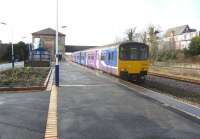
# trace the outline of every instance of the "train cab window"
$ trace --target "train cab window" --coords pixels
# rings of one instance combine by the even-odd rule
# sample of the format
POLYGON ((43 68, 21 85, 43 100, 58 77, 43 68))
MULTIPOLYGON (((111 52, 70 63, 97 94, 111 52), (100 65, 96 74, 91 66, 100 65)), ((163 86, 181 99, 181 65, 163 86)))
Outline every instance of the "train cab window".
POLYGON ((129 45, 124 45, 120 46, 119 51, 120 51, 119 56, 121 60, 144 60, 148 58, 148 46, 143 44, 127 44, 129 45))
POLYGON ((138 52, 137 48, 130 48, 130 51, 128 51, 129 54, 128 55, 129 59, 133 60, 138 59, 138 52))
POLYGON ((148 57, 148 47, 140 47, 139 55, 141 60, 149 58, 148 57))
POLYGON ((123 60, 137 60, 138 58, 138 52, 137 47, 127 47, 125 48, 121 48, 120 51, 120 58, 123 60))

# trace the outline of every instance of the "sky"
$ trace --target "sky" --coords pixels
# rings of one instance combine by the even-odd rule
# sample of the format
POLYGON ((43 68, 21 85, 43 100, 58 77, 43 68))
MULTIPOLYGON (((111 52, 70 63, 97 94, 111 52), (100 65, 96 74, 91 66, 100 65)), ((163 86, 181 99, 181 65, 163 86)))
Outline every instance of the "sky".
MULTIPOLYGON (((200 0, 59 0, 59 32, 66 34, 66 44, 81 45, 103 45, 112 43, 124 37, 127 29, 136 27, 136 31, 139 32, 143 31, 151 24, 156 25, 161 31, 165 31, 168 28, 187 24, 192 28, 200 29, 200 0), (62 26, 67 26, 67 28, 60 28, 62 26)), ((24 41, 27 42, 31 42, 31 33, 50 27, 55 29, 56 25, 56 0, 0 0, 0 22, 5 22, 9 25, 0 25, 0 39, 4 42, 11 42, 11 30, 13 30, 13 38, 14 42, 24 41)))

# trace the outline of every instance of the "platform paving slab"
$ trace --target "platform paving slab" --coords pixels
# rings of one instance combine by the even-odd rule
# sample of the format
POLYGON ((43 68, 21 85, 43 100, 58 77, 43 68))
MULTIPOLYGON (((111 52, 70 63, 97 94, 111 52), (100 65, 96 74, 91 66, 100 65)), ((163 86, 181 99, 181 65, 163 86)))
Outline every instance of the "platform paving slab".
POLYGON ((165 106, 158 102, 143 96, 134 91, 111 80, 109 80, 103 77, 92 74, 83 68, 67 63, 62 63, 61 68, 61 87, 59 88, 58 101, 58 119, 60 139, 135 139, 141 139, 145 138, 150 139, 188 139, 188 138, 199 139, 200 135, 200 124, 178 113, 167 108, 165 106))
POLYGON ((45 131, 47 114, 48 112, 49 98, 49 94, 51 94, 47 91, 42 91, 44 92, 16 92, 18 93, 12 92, 1 92, 0 95, 0 139, 43 139, 45 131))

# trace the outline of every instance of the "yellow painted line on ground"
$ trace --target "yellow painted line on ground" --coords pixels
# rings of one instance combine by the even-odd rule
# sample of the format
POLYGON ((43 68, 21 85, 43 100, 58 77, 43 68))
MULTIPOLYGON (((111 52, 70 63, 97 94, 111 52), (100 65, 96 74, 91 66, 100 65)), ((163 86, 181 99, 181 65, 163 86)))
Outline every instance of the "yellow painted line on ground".
POLYGON ((58 139, 58 129, 57 118, 58 120, 57 115, 57 97, 58 91, 56 86, 54 84, 52 87, 50 98, 49 108, 47 120, 46 129, 45 135, 45 139, 58 139))

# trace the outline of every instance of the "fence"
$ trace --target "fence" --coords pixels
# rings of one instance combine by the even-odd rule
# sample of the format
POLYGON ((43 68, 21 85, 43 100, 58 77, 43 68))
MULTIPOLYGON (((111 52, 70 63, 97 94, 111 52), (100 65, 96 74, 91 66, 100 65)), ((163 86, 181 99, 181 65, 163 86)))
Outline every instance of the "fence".
POLYGON ((51 57, 50 53, 43 48, 37 48, 39 49, 32 50, 29 57, 29 62, 30 66, 37 66, 35 67, 39 66, 37 67, 46 66, 50 66, 51 62, 51 57))
POLYGON ((163 62, 157 62, 151 65, 153 66, 166 67, 179 68, 192 69, 196 69, 196 70, 200 69, 200 63, 195 63, 197 64, 191 63, 177 63, 163 62))
POLYGON ((158 63, 151 65, 150 70, 150 71, 158 73, 168 74, 175 75, 179 75, 188 77, 193 78, 200 78, 200 65, 198 64, 194 64, 178 63, 158 63))

